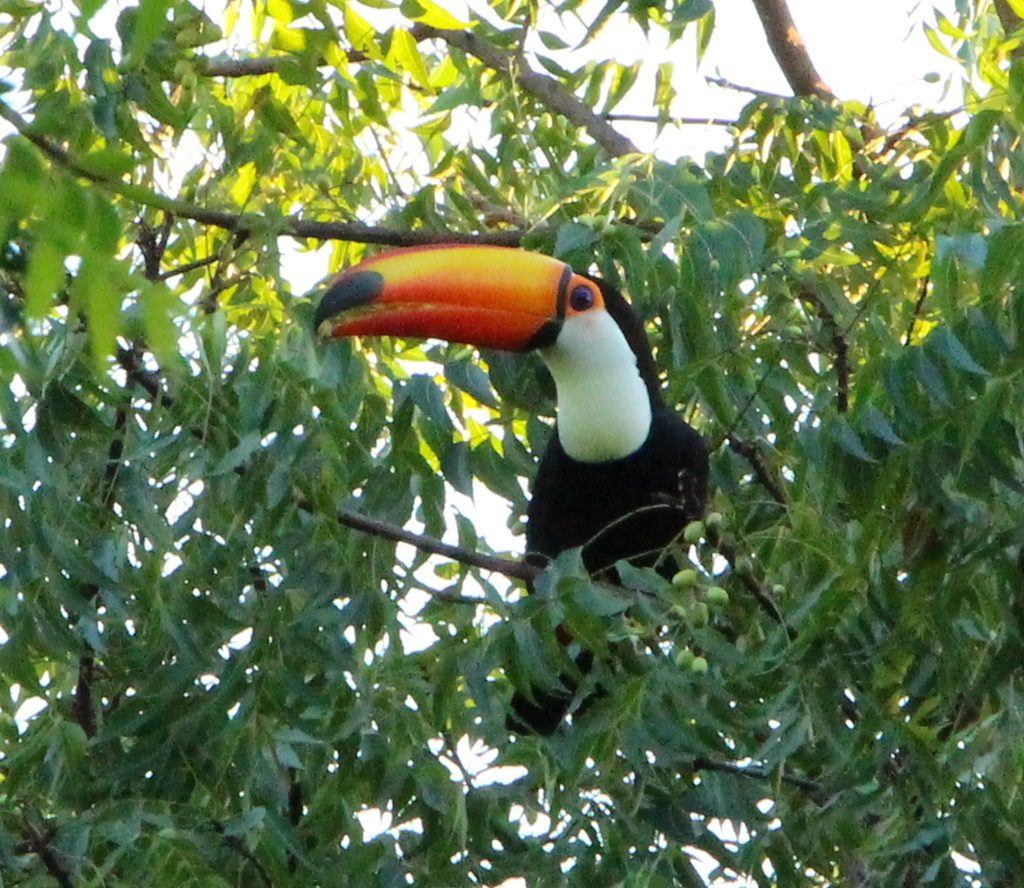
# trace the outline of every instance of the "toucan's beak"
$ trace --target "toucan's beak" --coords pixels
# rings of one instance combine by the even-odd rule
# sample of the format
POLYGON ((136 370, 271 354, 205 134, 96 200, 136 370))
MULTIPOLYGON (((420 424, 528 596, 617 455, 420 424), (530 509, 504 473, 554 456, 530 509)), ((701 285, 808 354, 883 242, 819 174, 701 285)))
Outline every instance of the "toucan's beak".
POLYGON ((342 337, 356 335, 388 335, 413 338, 433 338, 511 351, 521 351, 553 344, 565 316, 567 295, 577 277, 566 264, 550 257, 513 248, 459 245, 403 249, 383 253, 348 270, 333 280, 315 312, 315 328, 322 337, 342 337))

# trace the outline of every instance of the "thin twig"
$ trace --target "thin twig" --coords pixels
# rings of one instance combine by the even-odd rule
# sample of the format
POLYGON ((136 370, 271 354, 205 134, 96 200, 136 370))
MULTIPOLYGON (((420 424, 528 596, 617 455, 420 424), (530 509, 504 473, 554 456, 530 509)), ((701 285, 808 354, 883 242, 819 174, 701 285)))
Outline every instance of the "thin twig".
POLYGON ((273 882, 267 870, 256 856, 252 853, 239 836, 226 834, 222 825, 218 823, 213 823, 213 830, 221 835, 226 845, 249 863, 256 872, 265 888, 273 888, 273 882))
POLYGON ((780 609, 770 594, 750 571, 737 569, 738 555, 736 548, 732 543, 724 539, 720 533, 708 528, 708 541, 714 546, 715 550, 725 558, 734 574, 753 597, 766 615, 780 626, 785 632, 789 640, 793 641, 796 637, 796 632, 787 623, 780 609))
MULTIPOLYGON (((481 553, 441 541, 429 536, 412 532, 391 523, 347 510, 340 510, 335 514, 338 524, 388 540, 406 543, 425 553, 440 555, 470 566, 502 574, 508 577, 528 582, 533 580, 542 572, 542 568, 516 560, 481 553)), ((305 497, 297 496, 295 501, 296 507, 313 515, 316 511, 315 506, 305 497)))
POLYGON ((926 276, 919 281, 918 292, 918 296, 914 307, 912 316, 903 339, 903 345, 905 346, 909 344, 912 338, 913 333, 922 311, 924 303, 928 294, 930 283, 930 276, 926 276))
MULTIPOLYGON (((456 545, 446 543, 429 536, 415 533, 380 519, 373 518, 348 510, 339 510, 336 514, 336 520, 343 526, 396 542, 407 543, 424 552, 448 557, 461 563, 502 574, 511 578, 529 582, 535 579, 542 571, 542 567, 515 560, 473 551, 456 545)), ((159 384, 153 376, 141 370, 135 354, 125 349, 118 349, 117 359, 128 375, 129 380, 139 384, 155 399, 159 398, 162 406, 169 407, 174 404, 174 398, 161 391, 159 384)), ((295 497, 295 507, 310 514, 315 514, 317 509, 307 498, 297 493, 295 497)), ((478 600, 472 600, 472 604, 480 604, 478 600)))
MULTIPOLYGON (((213 59, 201 57, 195 57, 194 61, 197 74, 209 77, 238 78, 253 76, 260 76, 279 73, 283 66, 299 62, 298 58, 292 54, 266 57, 234 59, 213 59)), ((353 64, 368 61, 368 56, 361 51, 345 50, 346 59, 353 64)))
POLYGON ((756 446, 750 442, 730 434, 726 440, 731 450, 747 460, 754 472, 755 477, 768 492, 778 505, 787 507, 788 501, 785 492, 779 483, 766 466, 760 453, 756 446))
POLYGON ((159 401, 160 405, 166 408, 173 406, 174 398, 162 391, 158 377, 155 373, 146 370, 140 365, 137 351, 118 347, 115 356, 120 366, 125 370, 128 381, 137 384, 147 392, 153 400, 159 401))
MULTIPOLYGON (((742 767, 731 763, 718 761, 705 757, 699 757, 694 759, 691 766, 694 771, 711 771, 761 780, 771 780, 775 775, 770 771, 765 769, 753 767, 742 767)), ((824 788, 816 781, 783 772, 779 777, 782 781, 809 793, 819 796, 824 796, 824 788)))
POLYGON ((92 688, 96 670, 95 657, 90 647, 86 652, 80 655, 78 675, 73 699, 71 703, 72 716, 87 738, 94 738, 97 732, 97 724, 92 692, 92 688))
MULTIPOLYGON (((71 703, 72 716, 87 738, 95 737, 98 729, 93 690, 97 669, 94 647, 86 640, 84 652, 79 656, 79 668, 74 697, 71 703)), ((123 455, 128 415, 127 409, 120 405, 116 411, 112 438, 109 444, 104 472, 102 502, 104 508, 109 512, 114 505, 117 482, 123 455)), ((82 591, 88 606, 92 606, 99 594, 99 586, 93 583, 83 584, 82 591)))
MULTIPOLYGON (((304 812, 303 790, 298 770, 291 766, 288 770, 289 787, 288 794, 288 819, 292 827, 297 830, 304 812)), ((288 866, 289 872, 296 872, 299 865, 299 858, 294 852, 290 852, 288 858, 288 866)))
POLYGON ((764 90, 760 88, 736 83, 724 78, 707 76, 705 80, 709 85, 716 86, 720 88, 738 92, 748 93, 756 96, 780 100, 791 100, 792 96, 782 94, 764 90))
POLYGON ((176 276, 184 275, 201 268, 205 267, 218 261, 222 258, 220 255, 211 255, 162 272, 161 272, 158 279, 164 281, 176 276))
POLYGON ((667 123, 677 125, 701 125, 725 127, 737 126, 737 121, 732 119, 716 117, 683 117, 675 116, 661 117, 657 115, 650 115, 619 113, 608 113, 603 116, 605 120, 617 122, 633 122, 653 124, 667 123))

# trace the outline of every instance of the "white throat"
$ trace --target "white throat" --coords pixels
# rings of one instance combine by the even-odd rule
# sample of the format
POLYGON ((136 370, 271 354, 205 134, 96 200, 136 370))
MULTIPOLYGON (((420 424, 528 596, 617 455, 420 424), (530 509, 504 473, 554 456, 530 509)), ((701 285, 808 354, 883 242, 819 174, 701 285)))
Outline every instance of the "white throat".
POLYGON ((652 414, 649 395, 638 370, 636 358, 615 320, 602 308, 569 317, 565 322, 555 343, 540 352, 555 381, 557 393, 558 415, 557 431, 562 447, 570 457, 582 462, 595 463, 620 459, 636 451, 645 441, 650 430, 652 414))

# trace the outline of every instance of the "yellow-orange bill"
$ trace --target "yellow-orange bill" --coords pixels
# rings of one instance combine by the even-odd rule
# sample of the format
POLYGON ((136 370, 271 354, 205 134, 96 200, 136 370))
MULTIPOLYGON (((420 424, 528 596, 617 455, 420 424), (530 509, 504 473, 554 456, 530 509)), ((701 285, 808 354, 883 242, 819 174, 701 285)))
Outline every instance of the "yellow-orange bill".
POLYGON ((408 248, 383 253, 344 272, 331 283, 316 312, 315 326, 321 336, 386 335, 415 338, 439 338, 472 345, 517 351, 552 343, 565 312, 566 291, 574 275, 565 263, 544 255, 511 248, 461 245, 408 248))

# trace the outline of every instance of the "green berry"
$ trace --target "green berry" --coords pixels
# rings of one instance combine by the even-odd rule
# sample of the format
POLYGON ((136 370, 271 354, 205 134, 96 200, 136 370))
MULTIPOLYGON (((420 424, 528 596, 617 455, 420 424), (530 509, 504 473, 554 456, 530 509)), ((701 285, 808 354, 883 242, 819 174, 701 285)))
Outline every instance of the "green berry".
POLYGON ((704 520, 707 529, 716 531, 721 529, 724 524, 724 516, 719 512, 715 511, 707 514, 704 520))
POLYGON ((687 568, 679 571, 673 576, 672 581, 673 586, 680 588, 689 588, 697 585, 698 575, 695 569, 687 568))
POLYGON ((726 589, 719 586, 710 586, 705 593, 705 597, 709 605, 717 607, 723 607, 729 603, 729 595, 726 589))
POLYGON ((704 535, 705 531, 705 523, 700 520, 691 522, 684 527, 683 534, 683 538, 686 543, 694 544, 700 541, 704 535))
POLYGON ((709 667, 707 659, 701 655, 693 658, 689 666, 691 672, 697 675, 703 675, 707 674, 709 667))
POLYGON ((693 663, 696 658, 692 650, 688 647, 685 647, 678 651, 675 658, 676 664, 682 668, 691 668, 693 663))

